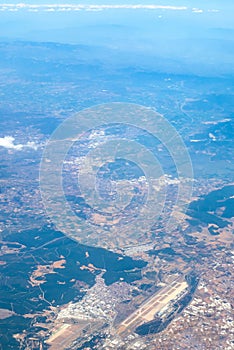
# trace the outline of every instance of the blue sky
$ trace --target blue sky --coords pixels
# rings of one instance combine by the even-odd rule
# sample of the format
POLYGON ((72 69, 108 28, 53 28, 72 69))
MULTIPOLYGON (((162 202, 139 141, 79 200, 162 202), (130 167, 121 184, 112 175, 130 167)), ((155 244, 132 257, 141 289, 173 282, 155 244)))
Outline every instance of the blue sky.
MULTIPOLYGON (((187 64, 196 65, 203 64, 211 70, 219 69, 221 64, 227 72, 233 70, 233 51, 234 23, 233 19, 234 7, 234 2, 230 0, 220 1, 215 0, 197 1, 176 0, 138 1, 129 0, 109 1, 92 0, 86 1, 37 1, 29 0, 25 4, 82 4, 88 6, 88 4, 126 4, 140 4, 144 5, 151 4, 165 6, 186 7, 182 9, 125 9, 121 8, 113 9, 98 8, 99 11, 90 11, 90 8, 85 8, 80 11, 75 10, 74 8, 68 9, 69 5, 64 11, 59 11, 53 6, 32 9, 27 6, 15 7, 0 5, 0 40, 18 40, 47 41, 94 46, 103 46, 123 52, 130 52, 133 58, 135 53, 145 55, 145 60, 164 59, 174 59, 187 64)), ((3 3, 8 4, 19 3, 19 1, 14 0, 3 3)))

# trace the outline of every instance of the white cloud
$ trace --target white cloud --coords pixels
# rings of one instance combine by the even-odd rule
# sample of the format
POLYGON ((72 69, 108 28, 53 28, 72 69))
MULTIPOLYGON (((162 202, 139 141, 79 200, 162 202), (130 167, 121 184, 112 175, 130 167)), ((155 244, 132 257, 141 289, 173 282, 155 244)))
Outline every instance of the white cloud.
POLYGON ((55 9, 51 7, 52 8, 48 8, 44 10, 47 12, 54 12, 55 10, 55 9))
POLYGON ((10 11, 25 10, 29 11, 36 10, 40 10, 48 12, 53 11, 77 11, 81 10, 90 11, 99 11, 109 9, 130 9, 135 10, 139 9, 154 10, 185 10, 189 9, 185 6, 177 6, 149 4, 100 4, 95 5, 87 4, 58 4, 54 3, 50 4, 39 4, 20 3, 16 4, 0 4, 0 10, 3 9, 10 11))
POLYGON ((216 125, 220 123, 224 123, 229 122, 233 119, 227 118, 225 118, 220 120, 214 121, 203 121, 202 124, 209 125, 216 125))
POLYGON ((194 8, 193 7, 192 12, 197 13, 203 13, 203 10, 198 8, 194 8))
POLYGON ((216 138, 214 134, 210 133, 209 134, 209 138, 213 140, 214 141, 216 141, 216 138))
POLYGON ((200 142, 204 140, 191 139, 190 142, 200 142))
POLYGON ((219 10, 215 9, 209 9, 208 12, 212 12, 216 13, 221 12, 219 10))
POLYGON ((12 149, 20 151, 24 148, 30 148, 36 150, 37 150, 38 146, 34 143, 36 142, 28 142, 25 144, 14 144, 15 138, 11 136, 6 136, 2 138, 0 138, 0 147, 6 148, 8 149, 12 149))
MULTIPOLYGON (((112 9, 125 10, 123 9, 136 10, 142 10, 156 11, 154 10, 190 11, 194 13, 203 13, 205 10, 198 8, 194 7, 180 6, 164 5, 150 4, 110 4, 106 3, 102 4, 89 4, 59 3, 61 4, 55 3, 42 4, 20 3, 16 4, 12 3, 0 3, 0 11, 7 11, 11 12, 16 11, 21 11, 36 12, 40 11, 45 12, 50 12, 87 11, 100 11, 112 9)), ((216 9, 209 9, 206 11, 215 13, 220 11, 216 9)))

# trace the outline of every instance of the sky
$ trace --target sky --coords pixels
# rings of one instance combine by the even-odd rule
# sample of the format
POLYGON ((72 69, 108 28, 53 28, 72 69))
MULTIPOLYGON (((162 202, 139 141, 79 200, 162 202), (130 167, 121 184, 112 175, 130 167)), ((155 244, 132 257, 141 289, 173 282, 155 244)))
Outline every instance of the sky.
POLYGON ((211 71, 225 67, 227 73, 233 69, 233 53, 234 23, 233 19, 234 7, 234 1, 228 0, 221 1, 213 0, 171 0, 141 1, 125 0, 61 1, 36 1, 31 0, 21 3, 15 0, 0 3, 0 41, 15 40, 57 42, 61 43, 103 47, 126 52, 139 53, 152 58, 179 59, 192 65, 205 64, 211 71))

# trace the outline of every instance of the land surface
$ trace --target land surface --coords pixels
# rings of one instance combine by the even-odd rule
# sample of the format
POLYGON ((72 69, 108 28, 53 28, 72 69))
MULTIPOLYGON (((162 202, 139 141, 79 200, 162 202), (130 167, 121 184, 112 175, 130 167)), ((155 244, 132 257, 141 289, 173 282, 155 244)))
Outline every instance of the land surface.
MULTIPOLYGON (((91 48, 86 46, 16 41, 0 43, 1 77, 1 138, 14 137, 13 146, 0 146, 1 198, 1 249, 0 253, 1 283, 0 319, 1 329, 1 345, 3 349, 57 349, 58 345, 63 349, 173 349, 220 349, 231 350, 233 346, 233 202, 234 191, 231 160, 233 155, 232 138, 233 78, 228 75, 210 76, 167 71, 147 67, 110 64, 108 60, 115 50, 99 51, 101 59, 96 61, 91 48), (194 171, 193 192, 184 214, 179 207, 175 207, 179 182, 186 185, 191 179, 179 178, 169 153, 159 141, 133 128, 124 131, 112 126, 106 129, 105 137, 97 130, 86 135, 92 137, 75 145, 64 161, 64 193, 70 206, 82 220, 90 220, 98 230, 110 222, 92 211, 77 188, 77 172, 86 151, 122 134, 144 144, 156 156, 164 171, 162 176, 153 180, 153 185, 159 189, 162 183, 166 193, 164 210, 149 230, 137 231, 135 236, 122 231, 117 245, 109 231, 95 242, 86 235, 84 244, 65 235, 69 222, 61 222, 61 227, 55 228, 43 206, 39 185, 39 165, 46 141, 58 125, 72 114, 86 107, 114 101, 143 104, 160 112, 180 133, 191 156, 194 171), (187 293, 189 270, 198 276, 199 282, 191 293, 187 293), (171 231, 167 230, 168 217, 173 214, 178 226, 171 231)), ((143 205, 147 191, 147 180, 138 168, 119 161, 100 168, 98 187, 109 205, 106 209, 112 211, 111 201, 115 199, 115 191, 110 191, 109 184, 135 200, 124 218, 126 220, 143 205)))

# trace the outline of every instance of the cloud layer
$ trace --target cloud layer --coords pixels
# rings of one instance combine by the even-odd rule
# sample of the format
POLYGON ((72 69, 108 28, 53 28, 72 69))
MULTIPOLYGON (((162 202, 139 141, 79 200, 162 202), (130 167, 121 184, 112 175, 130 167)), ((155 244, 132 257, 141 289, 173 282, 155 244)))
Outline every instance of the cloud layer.
POLYGON ((35 143, 36 142, 28 142, 25 144, 14 144, 15 138, 11 136, 6 136, 2 138, 0 138, 0 147, 6 148, 8 149, 12 149, 20 151, 24 149, 25 148, 30 148, 36 150, 37 150, 38 147, 37 146, 35 143))
POLYGON ((99 11, 111 9, 130 9, 135 10, 139 9, 152 10, 179 10, 181 11, 188 10, 188 7, 184 6, 156 5, 158 4, 103 4, 97 5, 93 4, 30 4, 26 3, 10 4, 6 4, 2 3, 0 6, 0 11, 17 11, 24 10, 34 12, 42 11, 51 12, 58 11, 56 12, 65 11, 99 11))

